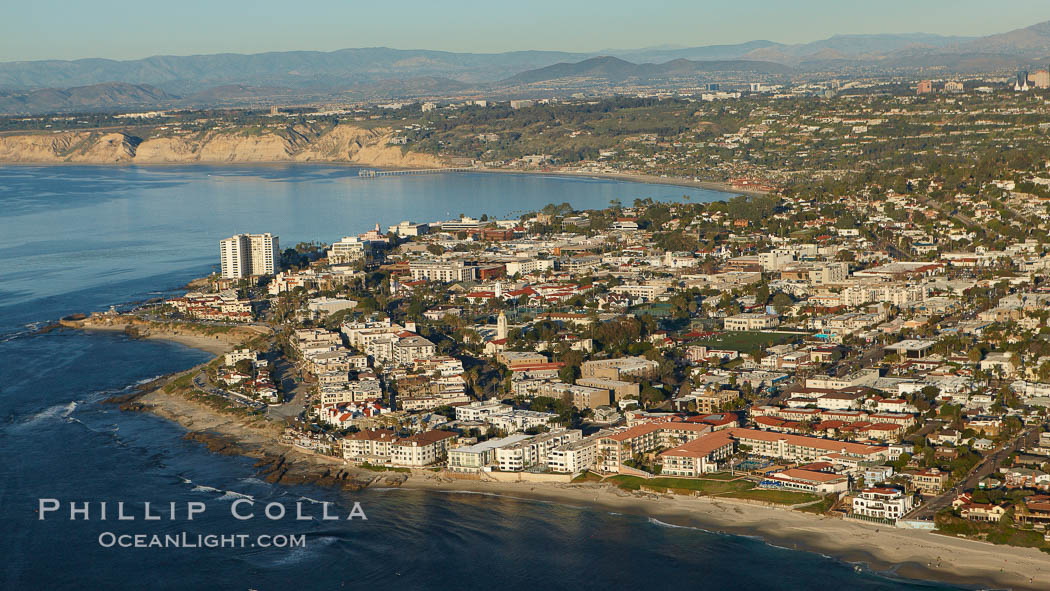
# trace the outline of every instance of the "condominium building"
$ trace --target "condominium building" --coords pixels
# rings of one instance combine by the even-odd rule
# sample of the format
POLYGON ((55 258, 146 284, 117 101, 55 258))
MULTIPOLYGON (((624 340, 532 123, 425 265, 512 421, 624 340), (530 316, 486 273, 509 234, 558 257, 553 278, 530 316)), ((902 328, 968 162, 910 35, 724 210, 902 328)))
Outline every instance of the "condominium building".
POLYGON ((532 437, 530 435, 516 434, 504 438, 492 439, 467 446, 453 448, 448 451, 448 470, 455 472, 479 472, 488 468, 495 461, 495 455, 500 448, 514 446, 532 437))
POLYGON ((535 465, 543 466, 547 465, 552 451, 563 446, 582 440, 582 431, 573 429, 556 431, 538 435, 511 445, 495 449, 494 462, 498 467, 500 471, 522 471, 535 465))
POLYGON ((907 495, 899 490, 891 488, 867 488, 853 499, 852 513, 861 516, 894 520, 901 518, 914 507, 914 499, 911 495, 907 495))
POLYGON ((886 460, 888 451, 887 447, 797 435, 779 433, 749 429, 738 428, 729 430, 740 446, 746 446, 750 454, 796 462, 812 462, 832 453, 838 457, 874 463, 878 463, 886 460))
POLYGON ((719 469, 718 463, 732 455, 735 448, 735 442, 726 431, 720 431, 709 435, 697 438, 658 454, 662 468, 661 473, 672 476, 696 477, 719 469))
POLYGON ((272 275, 279 269, 280 253, 278 237, 267 233, 262 234, 239 234, 220 241, 220 250, 221 272, 223 278, 238 279, 258 275, 272 275))
POLYGON ((659 448, 673 448, 702 437, 712 431, 711 426, 703 423, 692 423, 679 421, 644 423, 627 429, 609 433, 598 439, 598 451, 601 463, 596 467, 602 471, 610 473, 618 473, 626 461, 659 448))
POLYGON ((581 373, 583 378, 602 378, 614 380, 619 380, 626 376, 641 377, 649 376, 659 368, 659 364, 655 361, 648 360, 642 356, 588 361, 582 364, 581 373))
POLYGON ((421 467, 436 463, 445 459, 449 445, 455 441, 455 434, 450 432, 433 430, 423 432, 391 443, 391 456, 389 462, 393 466, 412 467, 421 467))
POLYGON ((598 458, 598 438, 605 434, 600 432, 588 437, 569 443, 550 451, 548 459, 548 466, 551 471, 559 473, 576 473, 591 469, 596 465, 598 458))
POLYGON ((409 270, 414 281, 423 280, 441 282, 450 282, 471 281, 475 279, 477 267, 465 265, 462 261, 449 262, 439 261, 418 261, 410 263, 409 270))
POLYGON ((931 495, 939 494, 944 488, 948 480, 948 473, 943 472, 936 468, 933 468, 917 472, 911 474, 911 482, 922 494, 931 495))
POLYGON ((372 242, 368 240, 362 240, 360 237, 354 236, 344 237, 338 242, 333 243, 331 249, 328 250, 327 257, 330 264, 344 264, 349 263, 367 258, 372 253, 372 242))

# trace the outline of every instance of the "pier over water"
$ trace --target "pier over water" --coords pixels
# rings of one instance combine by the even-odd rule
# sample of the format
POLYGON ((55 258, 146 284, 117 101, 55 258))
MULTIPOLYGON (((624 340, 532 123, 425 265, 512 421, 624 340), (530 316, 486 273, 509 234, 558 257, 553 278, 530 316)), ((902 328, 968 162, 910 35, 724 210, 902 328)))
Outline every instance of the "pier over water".
POLYGON ((366 169, 358 171, 358 176, 362 178, 370 178, 390 176, 413 175, 434 174, 452 172, 468 172, 476 170, 474 167, 447 167, 443 168, 422 169, 400 170, 380 170, 366 169))

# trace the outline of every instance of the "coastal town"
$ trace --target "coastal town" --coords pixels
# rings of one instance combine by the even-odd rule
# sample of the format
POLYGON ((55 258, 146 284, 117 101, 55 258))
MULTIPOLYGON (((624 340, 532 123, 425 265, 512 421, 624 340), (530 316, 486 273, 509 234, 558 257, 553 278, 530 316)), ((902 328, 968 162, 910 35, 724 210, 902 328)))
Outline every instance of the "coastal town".
POLYGON ((284 425, 282 443, 345 465, 380 472, 418 472, 455 480, 611 487, 634 494, 709 497, 780 507, 824 517, 1050 550, 1050 431, 1046 427, 1050 390, 1050 254, 1047 161, 1027 155, 977 161, 941 174, 910 169, 902 182, 886 182, 891 175, 854 175, 807 191, 792 183, 710 203, 636 201, 583 212, 558 203, 511 219, 466 216, 441 221, 399 220, 331 243, 303 242, 283 250, 276 234, 240 234, 221 240, 216 272, 183 295, 139 307, 129 315, 157 324, 179 323, 225 330, 231 326, 258 327, 263 335, 220 357, 178 388, 284 425))
POLYGON ((1050 4, 1046 0, 837 2, 471 3, 234 2, 206 6, 13 3, 0 25, 0 249, 7 254, 0 276, 0 438, 4 440, 3 589, 467 589, 604 591, 677 588, 801 591, 1050 591, 1050 4))

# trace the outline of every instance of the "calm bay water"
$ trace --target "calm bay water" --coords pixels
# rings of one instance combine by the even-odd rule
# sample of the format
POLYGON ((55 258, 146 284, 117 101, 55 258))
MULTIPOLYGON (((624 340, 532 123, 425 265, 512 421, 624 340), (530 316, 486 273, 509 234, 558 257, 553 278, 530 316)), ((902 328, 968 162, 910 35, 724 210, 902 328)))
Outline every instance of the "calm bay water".
POLYGON ((32 335, 32 326, 76 311, 93 311, 167 292, 210 270, 217 258, 217 240, 237 232, 274 232, 285 247, 302 240, 330 240, 402 220, 431 221, 460 214, 500 216, 566 201, 578 208, 604 207, 613 198, 630 204, 635 198, 711 200, 722 196, 710 191, 597 180, 511 175, 460 174, 361 180, 351 168, 317 166, 122 168, 88 167, 0 168, 0 447, 0 551, 4 558, 0 586, 10 589, 197 589, 373 588, 384 583, 395 589, 646 589, 681 588, 798 590, 843 587, 860 590, 951 588, 889 579, 820 556, 772 547, 756 540, 668 526, 644 517, 483 495, 370 490, 346 498, 323 488, 274 486, 258 480, 250 459, 214 455, 182 438, 182 428, 152 416, 120 412, 97 402, 141 381, 205 361, 209 355, 173 344, 132 341, 121 335, 87 335, 66 330, 32 335), (38 521, 35 512, 38 497, 96 501, 208 502, 208 512, 191 522, 38 521), (96 540, 104 532, 163 534, 307 534, 305 549, 104 549, 96 540), (361 502, 369 518, 366 522, 237 521, 228 515, 227 504, 247 496, 259 502, 361 502))

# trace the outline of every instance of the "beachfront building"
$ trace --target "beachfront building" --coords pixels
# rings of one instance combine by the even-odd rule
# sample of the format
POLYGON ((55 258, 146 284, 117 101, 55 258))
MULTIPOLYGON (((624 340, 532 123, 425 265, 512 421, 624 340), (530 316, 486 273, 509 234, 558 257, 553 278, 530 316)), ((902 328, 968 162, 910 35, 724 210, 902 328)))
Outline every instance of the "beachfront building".
POLYGON ((693 440, 684 444, 663 452, 659 455, 661 474, 673 476, 696 477, 706 473, 719 471, 719 463, 733 454, 735 443, 727 432, 723 430, 693 440))
POLYGON ((782 470, 768 475, 761 482, 761 487, 790 490, 820 495, 844 492, 849 489, 849 477, 837 474, 796 468, 782 470))
POLYGON ((605 434, 600 432, 588 437, 566 444, 551 451, 548 460, 548 467, 551 471, 561 473, 577 473, 592 469, 596 466, 598 459, 598 439, 605 434))
POLYGON ((858 462, 883 463, 887 458, 888 448, 879 446, 805 436, 742 428, 728 429, 741 447, 746 446, 751 454, 765 457, 794 462, 812 462, 832 454, 844 460, 854 460, 858 462))
POLYGON ((389 429, 367 429, 348 434, 342 441, 342 454, 345 460, 356 462, 364 462, 378 464, 386 463, 391 455, 390 444, 397 439, 396 431, 389 429))
POLYGON ((388 429, 369 429, 349 434, 341 440, 343 458, 349 461, 404 467, 421 467, 433 464, 446 459, 448 447, 456 440, 453 432, 433 430, 420 433, 407 437, 399 437, 395 431, 388 429))
POLYGON ((600 458, 598 469, 608 473, 619 473, 625 462, 643 454, 662 448, 674 448, 698 438, 712 430, 711 426, 701 423, 676 422, 650 422, 607 434, 598 439, 598 451, 600 458))
POLYGON ((448 451, 448 459, 447 466, 450 471, 465 473, 475 473, 480 472, 488 468, 495 458, 495 451, 500 448, 514 445, 530 438, 532 436, 521 434, 516 434, 505 438, 493 439, 462 447, 453 448, 448 451))
POLYGON ((534 466, 547 466, 552 451, 556 449, 582 440, 582 430, 571 429, 550 432, 531 437, 514 444, 494 449, 494 462, 500 471, 513 472, 522 471, 534 466))
POLYGON ((388 463, 393 466, 406 467, 423 467, 438 463, 446 458, 448 448, 455 440, 456 434, 446 431, 432 430, 416 434, 406 438, 399 439, 391 444, 391 456, 388 463))
POLYGON ((889 488, 869 488, 864 490, 853 499, 852 515, 881 519, 898 520, 914 508, 914 498, 897 489, 889 488))
POLYGON ((939 494, 943 489, 948 479, 948 473, 942 471, 936 468, 920 471, 911 474, 911 482, 922 494, 931 495, 939 494))
POLYGON ((278 237, 267 233, 262 234, 239 234, 220 241, 220 251, 221 273, 222 277, 228 279, 237 279, 260 275, 273 275, 280 265, 280 253, 278 237))

